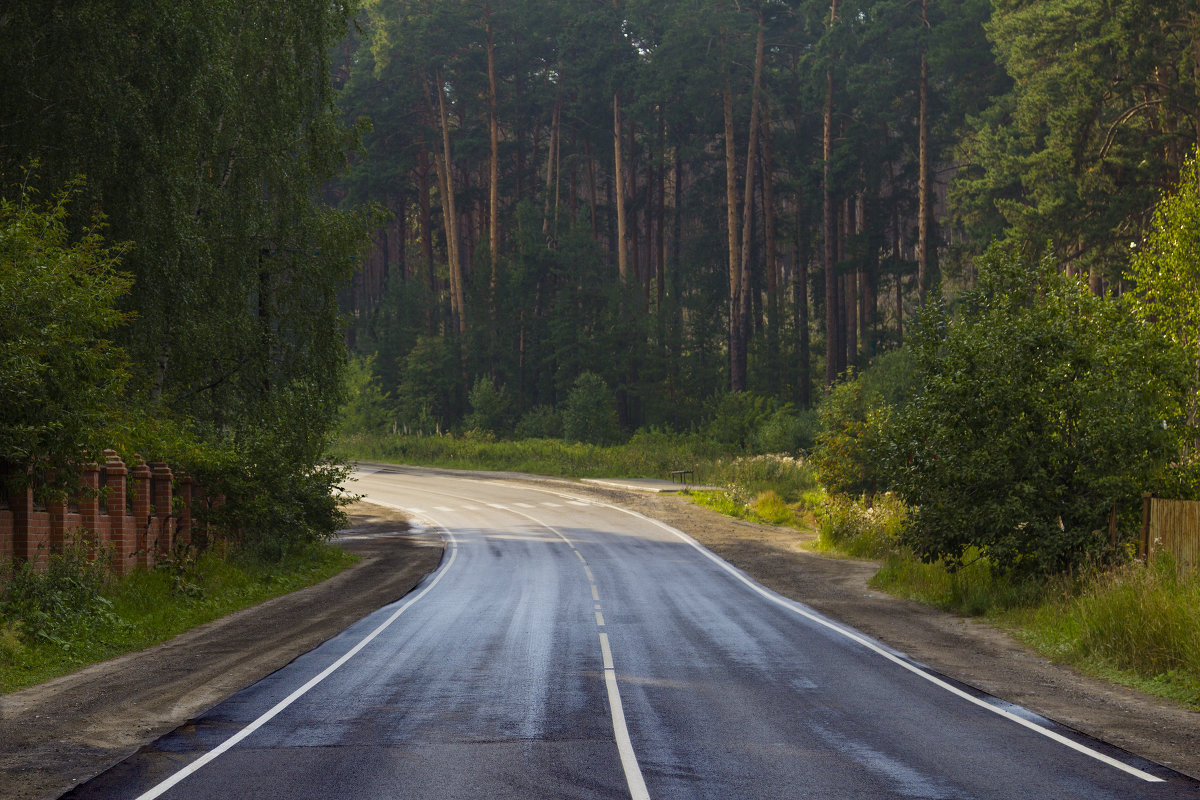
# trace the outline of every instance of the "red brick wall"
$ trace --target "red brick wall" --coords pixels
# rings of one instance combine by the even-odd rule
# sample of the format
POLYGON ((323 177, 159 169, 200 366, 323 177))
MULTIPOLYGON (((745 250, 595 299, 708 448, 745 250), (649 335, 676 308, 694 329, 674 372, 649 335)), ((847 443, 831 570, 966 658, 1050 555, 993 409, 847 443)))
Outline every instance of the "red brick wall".
POLYGON ((8 509, 0 508, 0 576, 9 570, 13 564, 31 560, 37 567, 45 567, 51 553, 59 551, 77 536, 93 545, 93 551, 105 548, 111 552, 113 570, 123 575, 138 566, 153 567, 161 555, 170 552, 177 536, 189 544, 196 533, 191 516, 193 498, 203 494, 190 478, 181 473, 177 479, 167 464, 157 463, 152 467, 140 460, 130 469, 114 451, 107 451, 104 465, 86 465, 81 472, 83 490, 78 498, 59 498, 44 510, 35 508, 33 490, 27 489, 8 498, 8 509), (177 483, 181 502, 178 517, 175 512, 174 494, 177 483))

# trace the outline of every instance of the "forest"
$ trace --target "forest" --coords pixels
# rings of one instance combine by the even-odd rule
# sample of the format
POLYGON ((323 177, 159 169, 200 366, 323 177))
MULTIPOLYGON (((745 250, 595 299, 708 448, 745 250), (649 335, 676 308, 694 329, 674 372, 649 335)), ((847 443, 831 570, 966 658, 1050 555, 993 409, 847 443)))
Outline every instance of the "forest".
MULTIPOLYGON (((8 0, 0 13, 0 511, 11 491, 63 502, 80 467, 113 448, 129 463, 163 460, 223 501, 207 517, 229 536, 222 547, 161 555, 152 607, 194 606, 222 594, 196 577, 253 560, 263 598, 287 585, 275 567, 316 577, 345 566, 336 555, 318 570, 303 559, 339 529, 349 462, 357 458, 562 474, 663 476, 682 467, 721 490, 692 498, 732 515, 819 531, 814 546, 884 562, 871 586, 971 614, 1009 610, 1040 615, 1045 635, 1010 619, 1048 653, 1108 675, 1131 669, 1194 705, 1200 702, 1200 577, 1182 578, 1170 558, 1136 558, 1143 497, 1200 498, 1200 12, 1169 0, 477 0, 207 0, 203 3, 8 0)), ((37 682, 115 637, 101 554, 84 548, 53 555, 45 582, 28 560, 0 580, 0 687, 37 682), (29 657, 34 666, 12 681, 2 669, 29 657), (33 651, 50 642, 49 673, 33 651)), ((251 603, 236 574, 228 592, 251 603)))
POLYGON ((0 393, 0 459, 9 483, 38 473, 61 478, 105 448, 174 462, 227 497, 230 523, 262 534, 265 554, 336 529, 335 487, 347 473, 329 448, 346 434, 437 434, 618 444, 692 435, 739 452, 810 454, 829 490, 867 497, 893 490, 927 516, 912 527, 914 548, 931 557, 960 556, 983 492, 997 489, 992 529, 1046 531, 1063 545, 1030 561, 1053 570, 1070 564, 1117 505, 1125 515, 1143 491, 1195 495, 1198 324, 1194 149, 1200 133, 1200 16, 1167 2, 953 1, 524 0, 495 7, 485 0, 398 0, 120 7, 108 0, 12 4, 0 17, 0 218, 0 393))
POLYGON ((291 544, 330 534, 338 521, 330 490, 345 472, 326 453, 342 393, 341 369, 346 359, 337 293, 355 271, 368 225, 364 214, 332 209, 319 191, 343 166, 356 137, 335 106, 331 55, 351 25, 352 9, 319 0, 191 3, 43 2, 16 0, 0 9, 0 407, 0 474, 6 490, 33 482, 68 484, 81 461, 103 460, 102 449, 169 462, 228 500, 221 513, 229 526, 244 531, 250 549, 277 559, 291 544))
POLYGON ((1148 233, 1159 196, 1174 185, 1199 135, 1200 18, 1171 2, 1064 3, 1059 0, 831 0, 827 2, 700 0, 532 0, 494 5, 485 0, 370 0, 334 61, 345 119, 366 126, 362 148, 330 192, 348 208, 371 202, 388 214, 342 303, 352 318, 348 340, 388 399, 381 423, 409 432, 467 428, 473 392, 502 401, 525 433, 558 432, 554 417, 584 374, 600 377, 616 404, 620 429, 703 430, 724 396, 742 393, 800 411, 815 406, 828 388, 903 344, 930 298, 955 300, 978 285, 977 258, 994 245, 1034 263, 1047 256, 1099 298, 1126 294, 1130 260, 1148 233))

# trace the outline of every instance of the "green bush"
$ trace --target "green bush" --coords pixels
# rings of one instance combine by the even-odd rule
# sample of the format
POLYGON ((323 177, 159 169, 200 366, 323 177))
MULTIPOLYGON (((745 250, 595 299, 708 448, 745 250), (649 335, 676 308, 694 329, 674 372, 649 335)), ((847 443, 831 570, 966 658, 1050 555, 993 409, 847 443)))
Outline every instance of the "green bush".
POLYGON ((705 431, 709 438, 720 445, 744 451, 749 450, 756 434, 763 423, 770 415, 774 409, 774 401, 746 392, 728 392, 721 395, 711 402, 709 407, 710 419, 705 431))
POLYGON ((382 432, 389 422, 389 400, 381 388, 375 372, 375 355, 363 356, 353 356, 349 359, 346 370, 346 398, 341 410, 339 422, 339 432, 343 435, 359 433, 382 432))
POLYGON ((7 582, 0 585, 0 620, 7 622, 25 644, 50 643, 69 648, 71 640, 77 638, 95 625, 112 623, 112 604, 101 594, 110 576, 108 557, 103 554, 93 555, 85 544, 73 541, 60 553, 52 554, 44 571, 37 571, 29 561, 18 565, 7 582))
POLYGON ((595 444, 610 444, 617 441, 620 433, 614 397, 604 380, 594 373, 586 372, 578 377, 563 409, 563 435, 567 441, 595 444))
POLYGON ((517 439, 555 439, 563 437, 563 426, 562 413, 550 406, 541 405, 535 407, 524 414, 516 426, 515 435, 517 439))
POLYGON ((469 394, 469 402, 472 410, 465 418, 464 425, 466 429, 503 437, 512 431, 513 402, 504 387, 497 388, 489 378, 480 377, 469 394))
POLYGON ((820 427, 812 460, 828 491, 858 496, 864 494, 869 496, 888 487, 889 477, 883 468, 887 433, 894 411, 909 399, 914 389, 913 358, 908 350, 899 350, 881 356, 869 367, 851 379, 831 387, 818 409, 820 427))
POLYGON ((1135 504, 1143 491, 1155 487, 1177 451, 1185 357, 1131 314, 1123 303, 1094 297, 1084 284, 1059 272, 1052 263, 1028 264, 996 252, 979 263, 979 289, 967 296, 962 313, 953 317, 938 303, 931 304, 910 339, 916 356, 919 392, 889 423, 883 454, 889 483, 915 510, 902 538, 916 553, 928 561, 961 562, 969 548, 977 548, 997 570, 1025 574, 1054 574, 1102 557, 1107 546, 1107 518, 1115 502, 1135 504))
POLYGON ((98 222, 73 241, 66 220, 74 189, 65 191, 43 208, 26 193, 16 203, 0 198, 0 410, 0 464, 38 465, 57 468, 56 474, 64 480, 78 473, 71 466, 82 458, 95 458, 118 438, 123 408, 122 395, 129 376, 126 355, 105 336, 128 318, 116 307, 131 285, 129 278, 116 271, 123 249, 104 244, 98 222))
POLYGON ((812 410, 796 410, 790 404, 779 408, 760 420, 751 437, 751 449, 757 453, 795 454, 810 451, 815 443, 819 424, 816 412, 812 410))
POLYGON ((457 419, 460 412, 460 388, 462 368, 455 343, 442 337, 421 336, 414 347, 403 359, 400 384, 397 390, 397 402, 401 424, 409 430, 430 433, 446 429, 451 420, 457 419))

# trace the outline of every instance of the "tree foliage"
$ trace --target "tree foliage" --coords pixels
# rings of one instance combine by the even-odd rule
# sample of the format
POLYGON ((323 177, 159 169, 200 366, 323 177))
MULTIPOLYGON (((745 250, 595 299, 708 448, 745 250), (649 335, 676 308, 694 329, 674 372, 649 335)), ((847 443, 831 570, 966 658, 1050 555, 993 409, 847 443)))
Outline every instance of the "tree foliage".
MULTIPOLYGON (((1129 272, 1137 287, 1135 308, 1141 318, 1162 336, 1176 344, 1190 371, 1191 390, 1187 403, 1187 424, 1194 429, 1200 422, 1200 284, 1200 167, 1193 155, 1186 163, 1178 184, 1157 206, 1152 227, 1143 246, 1136 249, 1129 272)), ((1195 447, 1193 440, 1186 450, 1194 457, 1195 447)))
POLYGON ((969 295, 960 313, 951 315, 941 303, 931 307, 913 344, 918 390, 890 425, 884 466, 890 485, 915 509, 904 538, 924 559, 960 562, 969 548, 977 548, 1001 570, 1024 573, 1055 573, 1101 553, 1107 541, 1107 516, 1156 484, 1177 452, 1181 392, 1186 376, 1181 373, 1179 352, 1135 316, 1124 302, 1096 298, 1076 279, 1063 276, 1050 261, 1033 264, 995 252, 980 264, 980 288, 969 295))
MULTIPOLYGON (((145 457, 173 457, 193 471, 214 475, 213 465, 235 455, 246 477, 239 491, 288 492, 322 473, 319 456, 340 404, 345 350, 337 292, 353 273, 367 229, 367 213, 333 210, 318 197, 323 185, 343 166, 353 137, 334 105, 331 52, 348 31, 355 7, 321 0, 132 5, 99 0, 51 4, 17 0, 0 13, 0 105, 0 197, 17 198, 26 183, 48 195, 82 174, 69 214, 62 215, 63 247, 74 237, 99 254, 87 234, 95 213, 103 213, 111 240, 131 243, 120 261, 133 286, 115 301, 130 322, 93 329, 129 354, 125 404, 148 417, 170 420, 185 436, 131 437, 152 448, 145 457), (38 161, 36 176, 27 179, 27 163, 38 161), (166 452, 190 438, 182 453, 166 452)), ((262 526, 270 520, 248 512, 237 524, 262 526)), ((5 450, 5 458, 24 458, 24 450, 5 450)), ((328 493, 329 485, 308 488, 328 493)))
POLYGON ((0 403, 0 464, 8 468, 38 465, 39 469, 56 468, 64 476, 72 474, 71 464, 98 458, 102 449, 113 444, 118 435, 124 389, 129 377, 127 355, 106 337, 129 317, 118 309, 118 303, 129 290, 130 279, 119 271, 123 248, 105 243, 98 220, 80 237, 73 240, 66 225, 73 192, 63 191, 45 205, 37 203, 28 188, 14 202, 0 198, 0 403))

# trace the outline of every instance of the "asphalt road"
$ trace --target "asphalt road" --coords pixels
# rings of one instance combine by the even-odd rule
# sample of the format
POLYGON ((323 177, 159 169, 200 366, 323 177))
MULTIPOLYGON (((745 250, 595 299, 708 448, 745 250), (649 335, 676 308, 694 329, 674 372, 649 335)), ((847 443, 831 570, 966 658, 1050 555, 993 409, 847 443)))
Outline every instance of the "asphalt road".
POLYGON ((440 530, 448 543, 442 566, 408 597, 376 613, 66 796, 82 798, 772 798, 1200 798, 1196 782, 929 672, 872 640, 755 584, 666 525, 620 509, 558 491, 403 468, 361 472, 356 490, 440 530))

